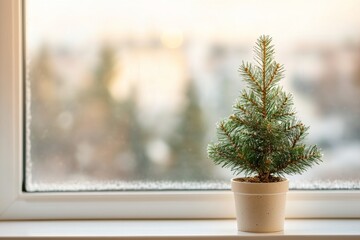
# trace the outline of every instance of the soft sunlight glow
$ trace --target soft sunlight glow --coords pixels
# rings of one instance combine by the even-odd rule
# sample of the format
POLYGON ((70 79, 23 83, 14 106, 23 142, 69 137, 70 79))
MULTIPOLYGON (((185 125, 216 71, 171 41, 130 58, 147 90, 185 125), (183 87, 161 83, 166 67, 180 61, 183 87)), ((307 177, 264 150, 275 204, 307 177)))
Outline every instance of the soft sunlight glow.
POLYGON ((161 41, 164 46, 171 49, 175 48, 179 48, 183 43, 184 39, 183 34, 183 32, 177 29, 172 29, 170 30, 165 30, 161 35, 161 41))

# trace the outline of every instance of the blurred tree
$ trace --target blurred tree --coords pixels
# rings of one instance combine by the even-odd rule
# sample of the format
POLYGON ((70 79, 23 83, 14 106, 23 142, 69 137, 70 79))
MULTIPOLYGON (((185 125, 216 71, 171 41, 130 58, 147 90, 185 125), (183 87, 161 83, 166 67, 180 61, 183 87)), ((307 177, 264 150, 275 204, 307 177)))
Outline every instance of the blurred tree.
POLYGON ((120 74, 118 60, 116 56, 116 49, 108 45, 104 45, 100 50, 99 55, 99 62, 95 72, 93 82, 80 96, 78 107, 79 115, 77 118, 77 138, 74 144, 85 143, 91 148, 92 155, 87 155, 88 159, 79 158, 82 166, 86 174, 93 178, 108 179, 124 179, 129 180, 137 176, 146 177, 148 168, 146 166, 148 162, 144 148, 144 144, 145 138, 141 127, 137 119, 136 108, 136 94, 135 89, 129 97, 119 102, 113 98, 110 92, 110 87, 120 74))
POLYGON ((27 151, 30 152, 32 165, 31 170, 33 181, 39 181, 43 179, 53 180, 57 176, 67 172, 74 167, 70 155, 72 152, 72 146, 61 129, 58 124, 59 120, 59 115, 62 111, 62 106, 58 96, 58 89, 62 83, 54 71, 53 60, 51 49, 47 45, 43 45, 36 56, 32 60, 29 65, 29 74, 26 83, 26 92, 27 96, 30 100, 27 104, 27 116, 30 129, 28 133, 31 141, 26 144, 27 151), (55 172, 49 171, 49 169, 55 169, 55 172))
POLYGON ((119 135, 126 133, 127 137, 126 138, 127 144, 121 143, 129 148, 127 149, 122 148, 124 152, 129 152, 132 157, 127 160, 133 163, 126 163, 123 161, 127 166, 129 164, 133 166, 133 170, 131 176, 128 175, 126 178, 119 176, 121 179, 125 180, 138 179, 136 180, 143 179, 152 178, 151 169, 151 165, 148 157, 146 153, 147 132, 139 122, 137 112, 138 110, 136 105, 137 101, 137 92, 136 87, 133 87, 130 93, 128 98, 123 100, 116 105, 118 116, 118 123, 120 127, 117 130, 119 135))
POLYGON ((112 177, 114 169, 108 170, 107 166, 113 161, 117 145, 113 139, 116 139, 116 134, 113 130, 114 123, 113 119, 112 110, 114 103, 108 89, 115 75, 116 59, 115 53, 111 46, 105 45, 99 50, 99 61, 97 66, 95 67, 94 78, 90 80, 87 87, 77 95, 76 103, 76 107, 74 108, 75 130, 71 141, 76 147, 75 155, 78 166, 78 171, 87 176, 101 178, 112 177))
POLYGON ((318 47, 322 52, 322 61, 325 66, 323 73, 318 80, 311 88, 316 101, 320 105, 319 110, 324 116, 337 116, 344 120, 346 126, 344 139, 359 139, 360 133, 360 121, 358 120, 360 117, 360 73, 359 69, 360 57, 360 46, 357 44, 349 44, 335 52, 331 46, 322 46, 322 48, 318 47), (347 54, 352 61, 343 62, 343 61, 339 54, 347 54), (344 68, 344 63, 348 67, 344 68))
POLYGON ((205 137, 207 126, 206 128, 206 123, 203 118, 203 114, 199 105, 197 90, 194 81, 190 80, 188 82, 186 91, 187 101, 186 105, 183 111, 179 116, 180 120, 177 129, 176 129, 170 142, 173 154, 173 163, 171 166, 171 174, 168 175, 174 180, 205 180, 211 178, 211 165, 207 164, 205 137))

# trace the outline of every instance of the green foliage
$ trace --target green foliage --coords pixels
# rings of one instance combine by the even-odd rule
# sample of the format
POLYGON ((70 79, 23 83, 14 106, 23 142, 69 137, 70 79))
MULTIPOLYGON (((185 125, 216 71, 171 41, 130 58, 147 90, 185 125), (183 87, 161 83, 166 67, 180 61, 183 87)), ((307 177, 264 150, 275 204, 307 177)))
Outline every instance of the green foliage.
POLYGON ((203 150, 206 145, 204 138, 206 131, 206 125, 199 101, 199 98, 194 79, 189 79, 186 88, 187 102, 183 110, 179 115, 179 123, 176 130, 176 134, 172 134, 172 137, 169 142, 172 148, 174 161, 171 167, 171 171, 170 175, 179 179, 190 179, 203 180, 209 177, 210 166, 205 162, 206 160, 205 154, 203 150))
POLYGON ((269 182, 273 176, 282 176, 302 173, 308 168, 321 161, 321 154, 316 145, 308 146, 302 142, 307 134, 308 128, 296 118, 291 94, 285 93, 278 83, 284 77, 284 66, 274 61, 274 47, 269 36, 261 36, 257 41, 254 49, 256 66, 250 63, 242 63, 239 70, 242 77, 247 84, 249 90, 243 90, 233 107, 233 114, 217 124, 218 142, 208 144, 208 156, 217 164, 231 169, 235 175, 243 173, 247 176, 256 174, 261 182, 269 182))

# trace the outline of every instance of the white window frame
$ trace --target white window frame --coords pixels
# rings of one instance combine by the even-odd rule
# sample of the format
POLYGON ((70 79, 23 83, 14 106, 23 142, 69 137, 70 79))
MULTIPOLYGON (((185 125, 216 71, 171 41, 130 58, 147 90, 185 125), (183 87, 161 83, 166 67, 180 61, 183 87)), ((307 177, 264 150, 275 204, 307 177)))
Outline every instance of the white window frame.
MULTIPOLYGON (((84 192, 28 193, 23 191, 23 158, 24 154, 23 137, 23 82, 22 23, 22 0, 0 0, 0 220, 27 219, 158 219, 162 218, 173 219, 200 218, 234 218, 235 214, 232 193, 228 191, 194 191, 124 192, 84 192)), ((288 193, 286 218, 360 218, 360 191, 324 191, 291 191, 288 193)))

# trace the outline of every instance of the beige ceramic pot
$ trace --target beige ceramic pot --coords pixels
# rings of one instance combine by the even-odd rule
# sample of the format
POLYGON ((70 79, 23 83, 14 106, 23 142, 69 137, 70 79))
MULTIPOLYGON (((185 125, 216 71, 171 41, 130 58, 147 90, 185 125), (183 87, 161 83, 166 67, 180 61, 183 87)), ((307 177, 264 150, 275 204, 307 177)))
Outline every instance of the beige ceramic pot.
POLYGON ((231 188, 234 193, 238 230, 248 232, 272 232, 283 231, 284 225, 285 214, 286 194, 288 190, 288 179, 281 182, 267 183, 252 183, 236 181, 236 178, 231 180, 231 188))

